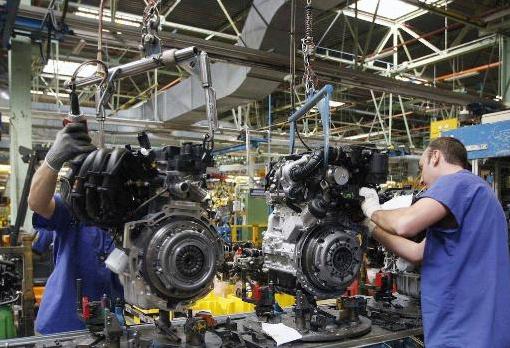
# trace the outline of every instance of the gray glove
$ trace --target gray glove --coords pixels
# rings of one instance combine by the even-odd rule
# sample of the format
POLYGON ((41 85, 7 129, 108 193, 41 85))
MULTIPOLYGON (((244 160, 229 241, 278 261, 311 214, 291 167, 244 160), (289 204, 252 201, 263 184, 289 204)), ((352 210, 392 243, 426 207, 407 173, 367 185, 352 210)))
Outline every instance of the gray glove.
POLYGON ((46 155, 45 161, 50 168, 57 172, 61 169, 64 163, 84 153, 88 153, 93 151, 97 148, 91 143, 91 139, 87 132, 87 126, 83 123, 70 123, 59 131, 53 144, 46 155))

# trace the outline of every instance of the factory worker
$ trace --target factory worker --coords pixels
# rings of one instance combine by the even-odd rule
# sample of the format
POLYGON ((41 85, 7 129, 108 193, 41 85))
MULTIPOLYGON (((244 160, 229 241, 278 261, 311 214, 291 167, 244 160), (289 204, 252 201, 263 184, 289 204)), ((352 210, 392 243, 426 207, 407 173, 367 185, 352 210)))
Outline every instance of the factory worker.
POLYGON ((421 299, 425 344, 427 348, 446 347, 510 347, 510 260, 508 246, 508 227, 502 207, 494 193, 484 180, 467 170, 468 164, 466 149, 460 141, 449 137, 441 137, 431 142, 420 159, 422 180, 428 189, 411 207, 392 210, 381 210, 377 193, 373 189, 361 188, 360 195, 365 197, 362 207, 365 214, 376 226, 373 230, 373 237, 394 253, 410 261, 421 264, 421 299), (419 244, 408 239, 425 230, 427 238, 419 244))
POLYGON ((34 175, 28 201, 30 208, 34 211, 33 224, 35 229, 43 228, 54 231, 55 267, 47 282, 35 325, 36 331, 41 334, 50 334, 67 331, 84 329, 85 325, 78 316, 76 310, 76 279, 81 277, 83 284, 83 295, 88 297, 91 301, 100 300, 104 293, 111 299, 122 297, 122 288, 116 275, 106 268, 104 261, 108 255, 115 247, 112 238, 103 230, 93 226, 86 226, 76 220, 68 206, 64 202, 59 195, 55 195, 57 175, 63 164, 81 154, 91 152, 95 149, 88 134, 86 125, 81 123, 71 123, 58 132, 56 138, 43 163, 34 175))

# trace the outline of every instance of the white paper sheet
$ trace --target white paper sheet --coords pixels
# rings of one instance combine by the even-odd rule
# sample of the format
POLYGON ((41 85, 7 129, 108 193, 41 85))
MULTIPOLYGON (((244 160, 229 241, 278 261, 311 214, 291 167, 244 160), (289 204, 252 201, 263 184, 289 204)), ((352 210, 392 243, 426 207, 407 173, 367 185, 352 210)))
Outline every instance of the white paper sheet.
POLYGON ((411 195, 404 195, 395 197, 381 205, 382 209, 385 210, 392 210, 411 206, 413 197, 412 193, 411 195))
POLYGON ((277 324, 262 323, 262 328, 263 332, 270 336, 270 337, 276 341, 277 347, 283 344, 301 339, 302 335, 296 330, 281 323, 277 324))

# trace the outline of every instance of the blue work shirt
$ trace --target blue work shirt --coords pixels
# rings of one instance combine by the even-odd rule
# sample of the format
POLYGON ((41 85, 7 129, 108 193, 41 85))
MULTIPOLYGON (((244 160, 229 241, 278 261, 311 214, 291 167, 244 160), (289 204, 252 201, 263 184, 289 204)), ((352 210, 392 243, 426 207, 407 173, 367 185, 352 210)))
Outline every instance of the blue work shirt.
POLYGON ((508 227, 502 207, 489 185, 477 176, 466 170, 441 177, 421 197, 429 197, 443 204, 455 218, 456 224, 444 224, 449 219, 444 219, 427 230, 423 261, 421 271, 422 309, 425 343, 427 348, 441 347, 510 348, 510 260, 508 246, 508 227))
POLYGON ((96 227, 83 225, 75 220, 70 210, 65 204, 58 194, 55 198, 56 207, 51 219, 46 219, 34 213, 33 224, 34 228, 45 228, 54 231, 54 251, 55 267, 47 282, 36 321, 36 332, 43 334, 47 334, 84 329, 85 325, 79 318, 76 311, 77 305, 76 292, 76 279, 81 277, 83 286, 83 296, 88 296, 90 300, 100 300, 103 294, 107 294, 110 299, 123 298, 123 290, 117 276, 106 268, 104 261, 107 256, 114 248, 113 239, 103 230, 96 227))
MULTIPOLYGON (((32 250, 38 254, 42 254, 49 250, 52 243, 53 243, 54 237, 54 231, 43 228, 38 228, 36 231, 36 236, 33 242, 32 243, 32 250)), ((54 258, 53 262, 54 260, 55 262, 55 256, 54 258)))

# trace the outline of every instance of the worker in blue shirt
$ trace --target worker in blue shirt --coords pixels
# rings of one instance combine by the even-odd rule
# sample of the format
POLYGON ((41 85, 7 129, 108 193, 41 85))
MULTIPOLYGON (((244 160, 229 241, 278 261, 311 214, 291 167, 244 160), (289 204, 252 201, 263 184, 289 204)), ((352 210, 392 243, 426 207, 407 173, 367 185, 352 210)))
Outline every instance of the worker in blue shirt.
POLYGON ((425 344, 427 348, 444 347, 510 347, 510 263, 507 222, 501 205, 488 184, 482 179, 465 169, 468 165, 466 149, 460 141, 449 137, 440 137, 431 142, 421 157, 422 180, 428 189, 419 200, 409 207, 385 211, 381 210, 376 190, 362 188, 359 194, 365 197, 362 207, 365 214, 375 225, 372 236, 388 249, 411 262, 421 263, 421 301, 425 344), (425 230, 427 235, 423 242, 416 243, 408 239, 425 230))
POLYGON ((78 316, 76 310, 76 279, 81 277, 83 286, 83 295, 88 297, 91 301, 100 299, 104 293, 111 299, 122 298, 122 287, 116 275, 106 268, 104 262, 109 253, 115 248, 112 238, 102 229, 92 226, 87 226, 76 220, 69 208, 55 191, 58 173, 64 163, 81 154, 90 152, 95 149, 87 132, 86 124, 74 123, 66 126, 58 132, 54 143, 48 152, 44 162, 34 174, 28 201, 30 208, 34 211, 33 226, 37 229, 42 228, 54 231, 55 267, 47 282, 44 294, 36 320, 36 331, 41 334, 50 334, 60 332, 83 329, 86 327, 78 316))

